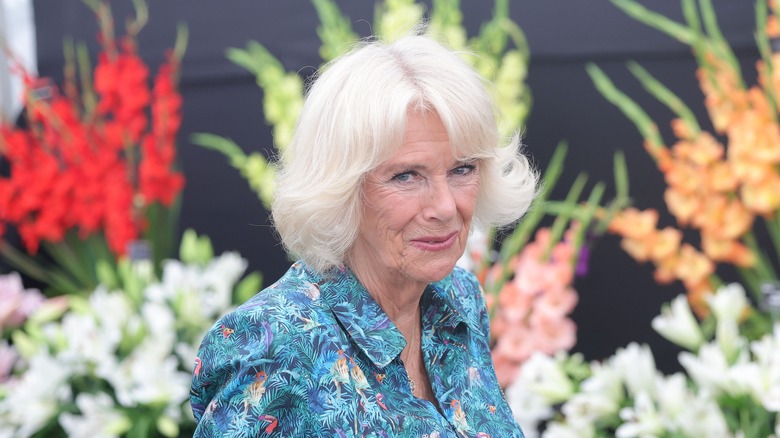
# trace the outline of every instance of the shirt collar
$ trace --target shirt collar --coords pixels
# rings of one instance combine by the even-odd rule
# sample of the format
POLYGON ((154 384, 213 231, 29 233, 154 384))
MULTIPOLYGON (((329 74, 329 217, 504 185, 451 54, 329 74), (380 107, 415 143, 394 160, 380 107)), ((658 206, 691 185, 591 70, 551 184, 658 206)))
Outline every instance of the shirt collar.
POLYGON ((312 279, 318 284, 321 294, 321 298, 330 308, 337 320, 364 354, 375 364, 381 368, 385 367, 402 351, 406 344, 404 337, 365 288, 348 268, 333 268, 321 275, 309 267, 305 266, 312 279))
MULTIPOLYGON (((350 270, 346 267, 333 268, 323 274, 302 263, 312 281, 318 285, 321 293, 321 298, 330 308, 336 318, 362 352, 378 367, 383 368, 399 355, 406 345, 406 340, 387 315, 350 270)), ((423 324, 454 327, 464 322, 471 330, 483 334, 479 322, 477 309, 468 309, 459 297, 464 295, 461 282, 451 274, 441 281, 430 284, 426 289, 421 300, 421 311, 424 319, 423 324)))
POLYGON ((474 288, 464 284, 463 272, 457 273, 457 269, 441 281, 430 284, 425 292, 421 303, 423 314, 434 326, 441 325, 453 328, 463 322, 473 331, 484 336, 479 319, 480 309, 476 308, 476 303, 469 295, 482 292, 479 288, 474 288))

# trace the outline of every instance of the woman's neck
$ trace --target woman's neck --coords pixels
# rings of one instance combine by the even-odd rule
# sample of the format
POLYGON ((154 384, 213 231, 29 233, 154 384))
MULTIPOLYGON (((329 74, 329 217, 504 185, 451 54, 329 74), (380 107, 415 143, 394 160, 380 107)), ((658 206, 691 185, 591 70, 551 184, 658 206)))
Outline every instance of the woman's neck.
POLYGON ((401 332, 407 337, 412 328, 419 323, 419 303, 426 286, 415 282, 404 281, 403 276, 393 275, 383 275, 375 270, 369 268, 362 263, 350 260, 348 265, 358 280, 401 332))

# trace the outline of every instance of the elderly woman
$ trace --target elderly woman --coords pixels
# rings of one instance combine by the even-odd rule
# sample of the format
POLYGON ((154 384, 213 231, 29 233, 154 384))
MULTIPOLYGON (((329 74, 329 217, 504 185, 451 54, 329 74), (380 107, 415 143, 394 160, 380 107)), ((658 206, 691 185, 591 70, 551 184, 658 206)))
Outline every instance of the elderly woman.
POLYGON ((473 274, 456 267, 473 226, 500 226, 513 223, 525 212, 535 192, 536 176, 520 152, 517 137, 503 147, 497 128, 497 110, 484 81, 460 56, 425 36, 409 36, 388 45, 367 42, 328 65, 309 91, 293 141, 283 157, 272 212, 275 226, 288 251, 300 258, 281 279, 217 322, 199 349, 192 385, 192 407, 198 423, 196 436, 373 437, 522 437, 496 379, 489 348, 489 319, 479 283, 473 274))

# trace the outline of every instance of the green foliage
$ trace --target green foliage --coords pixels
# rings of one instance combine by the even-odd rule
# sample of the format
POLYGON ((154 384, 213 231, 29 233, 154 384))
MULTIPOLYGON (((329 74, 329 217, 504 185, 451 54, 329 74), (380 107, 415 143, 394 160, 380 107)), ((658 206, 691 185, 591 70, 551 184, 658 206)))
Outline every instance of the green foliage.
POLYGON ((195 264, 203 266, 212 260, 214 255, 212 246, 208 236, 198 236, 196 232, 191 229, 187 229, 183 234, 180 247, 180 259, 182 263, 189 264, 195 264))
MULTIPOLYGON (((391 41, 423 24, 428 26, 429 33, 457 50, 461 50, 470 63, 487 79, 492 83, 498 106, 503 116, 500 127, 503 136, 511 136, 523 126, 531 105, 531 96, 525 84, 529 52, 525 37, 518 25, 509 18, 509 0, 495 0, 493 17, 482 25, 478 34, 469 39, 463 24, 459 0, 434 0, 430 11, 420 2, 412 0, 386 0, 376 3, 373 29, 380 40, 391 41)), ((270 208, 274 189, 275 169, 271 162, 274 150, 282 152, 290 142, 304 99, 303 80, 296 71, 286 71, 280 61, 261 44, 253 41, 243 49, 232 48, 227 51, 227 57, 253 74, 263 93, 263 109, 266 122, 273 128, 274 144, 259 148, 248 154, 230 139, 211 134, 198 133, 191 138, 194 143, 221 152, 241 174, 266 207, 270 208)), ((359 38, 352 28, 348 17, 343 14, 333 0, 311 0, 320 21, 317 32, 322 42, 320 52, 324 64, 353 47, 359 38)))

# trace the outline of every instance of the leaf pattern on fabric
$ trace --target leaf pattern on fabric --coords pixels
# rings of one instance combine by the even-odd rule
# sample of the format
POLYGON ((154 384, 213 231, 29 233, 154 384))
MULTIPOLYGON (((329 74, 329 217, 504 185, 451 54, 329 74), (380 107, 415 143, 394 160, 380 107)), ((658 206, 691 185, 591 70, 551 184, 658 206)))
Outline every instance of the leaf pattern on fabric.
POLYGON ((457 268, 448 277, 427 287, 421 299, 423 356, 438 406, 415 397, 410 392, 406 372, 400 357, 406 340, 350 270, 343 268, 320 274, 301 262, 296 262, 281 279, 218 321, 205 336, 196 360, 201 365, 193 376, 191 392, 192 409, 198 424, 195 437, 260 437, 264 436, 305 437, 475 437, 484 438, 523 437, 497 383, 489 349, 489 320, 479 284, 471 272, 457 268))

